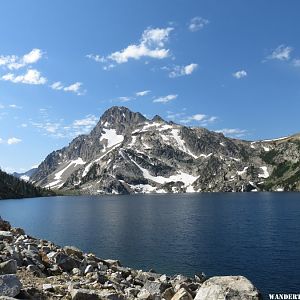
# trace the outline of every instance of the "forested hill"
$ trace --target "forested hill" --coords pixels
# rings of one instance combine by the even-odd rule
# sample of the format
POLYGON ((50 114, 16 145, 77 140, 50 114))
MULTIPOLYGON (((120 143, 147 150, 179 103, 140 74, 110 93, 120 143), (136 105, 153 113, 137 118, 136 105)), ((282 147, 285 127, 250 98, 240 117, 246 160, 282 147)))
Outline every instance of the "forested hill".
POLYGON ((32 184, 24 181, 6 173, 4 171, 0 170, 0 199, 20 198, 33 197, 45 196, 54 195, 53 191, 46 190, 42 188, 38 187, 36 187, 32 184))

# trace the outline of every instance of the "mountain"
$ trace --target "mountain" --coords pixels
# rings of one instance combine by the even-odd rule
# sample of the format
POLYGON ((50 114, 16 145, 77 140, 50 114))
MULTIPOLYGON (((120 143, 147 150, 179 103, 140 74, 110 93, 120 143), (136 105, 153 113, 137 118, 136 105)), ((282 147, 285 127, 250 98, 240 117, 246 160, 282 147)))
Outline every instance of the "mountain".
POLYGON ((46 196, 50 195, 54 195, 55 194, 51 191, 40 188, 42 187, 37 187, 30 183, 24 181, 20 179, 6 173, 1 170, 0 171, 0 199, 20 198, 33 197, 46 196))
POLYGON ((33 168, 23 173, 18 173, 16 172, 12 173, 12 175, 25 181, 29 181, 30 179, 34 174, 37 170, 37 166, 36 168, 33 168))
POLYGON ((39 186, 66 191, 74 191, 85 194, 101 194, 108 193, 125 194, 134 193, 221 192, 276 191, 289 191, 300 190, 300 134, 280 139, 250 142, 226 137, 222 134, 210 131, 204 128, 182 126, 171 122, 167 122, 156 115, 151 121, 139 113, 132 112, 128 108, 115 106, 106 111, 90 134, 78 136, 67 146, 48 155, 38 168, 31 178, 32 182, 39 186))

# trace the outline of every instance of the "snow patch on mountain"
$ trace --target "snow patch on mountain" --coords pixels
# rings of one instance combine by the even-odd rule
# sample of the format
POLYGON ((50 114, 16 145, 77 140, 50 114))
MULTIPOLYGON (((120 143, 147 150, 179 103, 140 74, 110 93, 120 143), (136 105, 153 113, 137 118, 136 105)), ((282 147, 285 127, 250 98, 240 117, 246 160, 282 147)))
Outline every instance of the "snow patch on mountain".
POLYGON ((104 129, 104 134, 101 135, 100 142, 106 140, 106 146, 104 149, 105 152, 106 148, 110 148, 114 146, 123 142, 124 138, 124 136, 123 135, 119 135, 116 133, 116 129, 104 129))
POLYGON ((262 169, 263 173, 264 174, 259 174, 258 177, 263 178, 268 178, 270 176, 266 166, 261 166, 263 167, 259 167, 262 169))

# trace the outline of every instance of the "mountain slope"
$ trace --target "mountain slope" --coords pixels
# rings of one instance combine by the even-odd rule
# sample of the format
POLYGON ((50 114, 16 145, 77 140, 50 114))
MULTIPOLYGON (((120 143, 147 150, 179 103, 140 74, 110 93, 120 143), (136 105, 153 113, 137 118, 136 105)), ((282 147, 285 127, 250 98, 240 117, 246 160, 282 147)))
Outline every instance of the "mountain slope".
POLYGON ((300 154, 299 150, 300 140, 298 135, 276 140, 253 142, 227 138, 223 134, 209 131, 204 128, 191 128, 164 121, 158 116, 150 120, 139 113, 135 113, 124 107, 112 107, 103 114, 98 123, 89 135, 82 135, 76 138, 66 147, 48 155, 31 178, 31 181, 39 186, 65 190, 74 190, 87 194, 118 193, 126 194, 131 193, 167 192, 242 191, 281 190, 299 190, 300 154))
POLYGON ((18 198, 35 197, 51 195, 54 195, 54 193, 50 191, 47 191, 39 187, 37 187, 30 183, 24 181, 6 173, 0 170, 0 199, 18 198))

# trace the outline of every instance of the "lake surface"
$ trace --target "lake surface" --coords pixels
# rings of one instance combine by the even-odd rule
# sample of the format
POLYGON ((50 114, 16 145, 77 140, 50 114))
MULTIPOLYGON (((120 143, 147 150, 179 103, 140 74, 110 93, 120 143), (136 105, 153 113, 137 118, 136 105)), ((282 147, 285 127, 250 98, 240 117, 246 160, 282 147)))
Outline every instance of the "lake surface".
POLYGON ((245 275, 264 293, 298 293, 300 285, 300 193, 216 193, 209 194, 105 196, 56 197, 0 201, 0 215, 16 226, 24 228, 28 234, 50 240, 60 245, 75 245, 85 251, 94 253, 99 257, 120 259, 123 265, 146 270, 152 268, 161 273, 173 274, 180 273, 188 275, 203 272, 207 275, 245 275))

